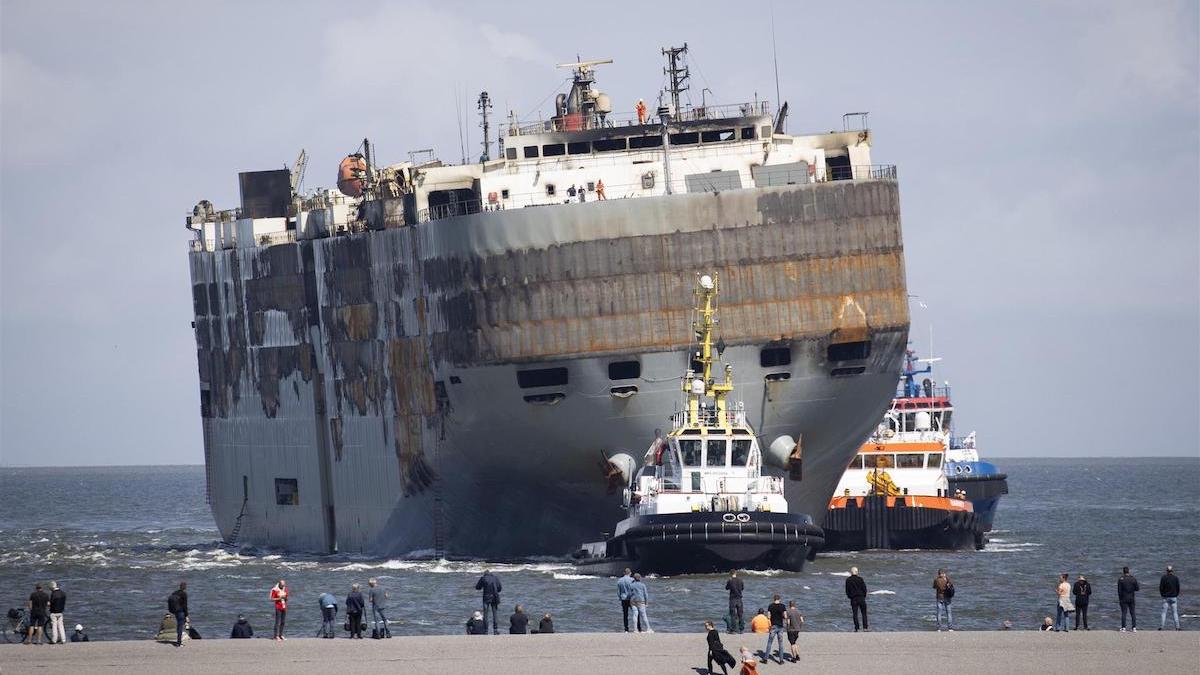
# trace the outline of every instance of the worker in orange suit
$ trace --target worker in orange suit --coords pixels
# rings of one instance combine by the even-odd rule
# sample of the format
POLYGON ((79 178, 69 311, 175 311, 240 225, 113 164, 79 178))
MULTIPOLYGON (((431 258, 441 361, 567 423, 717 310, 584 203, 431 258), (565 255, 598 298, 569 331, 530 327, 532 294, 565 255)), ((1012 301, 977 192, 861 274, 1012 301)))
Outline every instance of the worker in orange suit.
POLYGON ((606 200, 605 188, 604 184, 602 180, 598 180, 596 184, 595 190, 598 200, 606 200))
POLYGON ((638 120, 639 125, 645 124, 647 111, 646 106, 643 99, 639 99, 636 105, 636 112, 638 120))

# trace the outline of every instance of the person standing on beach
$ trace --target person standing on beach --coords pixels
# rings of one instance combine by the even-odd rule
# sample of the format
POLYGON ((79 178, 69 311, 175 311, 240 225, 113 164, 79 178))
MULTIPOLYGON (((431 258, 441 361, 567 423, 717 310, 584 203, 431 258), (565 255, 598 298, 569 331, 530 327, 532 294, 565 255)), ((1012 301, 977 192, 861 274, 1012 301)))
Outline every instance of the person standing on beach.
POLYGON ((781 601, 780 595, 776 594, 767 609, 771 622, 766 645, 763 654, 764 662, 770 658, 772 640, 777 640, 777 660, 779 664, 783 664, 783 643, 786 619, 786 607, 781 601))
POLYGON ((850 574, 845 583, 845 593, 851 604, 855 633, 860 630, 859 614, 861 613, 863 630, 869 630, 868 624, 866 599, 867 587, 863 578, 859 576, 857 567, 850 567, 850 574))
POLYGON ((490 612, 492 630, 494 635, 498 635, 498 610, 502 588, 501 582, 489 569, 485 569, 484 573, 476 583, 475 588, 482 591, 483 617, 486 625, 490 612))
POLYGON ((621 603, 623 618, 624 632, 630 632, 629 623, 629 615, 631 607, 631 589, 633 582, 630 568, 625 568, 623 576, 618 579, 617 584, 618 597, 621 603))
POLYGON ((787 626, 787 632, 790 654, 794 663, 799 661, 799 654, 797 643, 800 631, 804 623, 803 615, 799 612, 795 601, 790 601, 786 614, 787 626))
POLYGON ((732 570, 725 587, 729 595, 729 632, 743 633, 745 628, 743 599, 744 583, 737 575, 737 570, 732 570))
POLYGON ((1059 581, 1056 587, 1056 615, 1053 632, 1068 632, 1069 628, 1068 622, 1070 618, 1069 613, 1075 609, 1070 600, 1071 586, 1068 581, 1068 574, 1064 573, 1060 574, 1059 581))
POLYGON ((644 632, 651 633, 653 632, 650 625, 646 608, 648 603, 648 589, 640 574, 635 574, 633 583, 631 586, 631 599, 636 612, 636 626, 639 633, 643 632, 643 624, 645 627, 644 632))
POLYGON ((335 637, 336 628, 335 630, 337 609, 336 598, 330 592, 324 592, 319 597, 319 605, 322 615, 322 628, 320 634, 321 637, 331 639, 335 637))
POLYGON ((1137 632, 1135 608, 1136 593, 1140 590, 1140 586, 1136 578, 1130 574, 1127 565, 1117 583, 1118 598, 1121 612, 1121 632, 1126 632, 1126 619, 1127 613, 1131 623, 1132 632, 1137 632))
POLYGON ((275 587, 272 588, 269 596, 274 606, 274 640, 279 641, 285 640, 283 635, 286 618, 288 593, 286 586, 285 580, 280 579, 275 587))
POLYGON ((66 601, 66 594, 58 586, 57 582, 51 581, 49 585, 50 590, 49 601, 49 613, 51 632, 50 643, 55 644, 65 644, 66 638, 63 617, 66 601))
POLYGON ((1084 575, 1077 575, 1077 579, 1073 586, 1074 603, 1076 608, 1074 620, 1074 629, 1079 631, 1081 622, 1083 626, 1083 630, 1089 630, 1087 613, 1090 600, 1091 590, 1090 584, 1086 579, 1084 575))
POLYGON ((365 602, 360 590, 360 585, 356 583, 352 585, 352 590, 348 595, 346 601, 346 607, 348 622, 350 626, 351 638, 362 639, 362 618, 365 606, 365 602))
POLYGON ((50 598, 43 590, 41 584, 35 584, 35 590, 29 597, 28 603, 29 611, 29 617, 27 633, 27 644, 35 644, 34 640, 36 637, 36 644, 41 644, 43 634, 49 619, 49 606, 50 598))
POLYGON ((391 638, 386 612, 388 593, 378 585, 377 579, 371 577, 368 582, 369 588, 369 598, 372 610, 372 615, 375 626, 372 637, 379 638, 391 638))
POLYGON ((706 670, 709 675, 714 675, 713 666, 714 660, 722 669, 723 675, 728 675, 727 665, 736 665, 736 660, 724 647, 720 639, 720 635, 712 621, 705 621, 704 626, 706 631, 707 651, 707 661, 706 670))
POLYGON ((171 594, 168 599, 168 610, 175 618, 177 636, 174 644, 177 648, 182 646, 182 640, 189 618, 187 582, 180 582, 178 589, 171 594))
MULTIPOLYGON (((1180 627, 1180 579, 1175 574, 1175 568, 1168 565, 1162 579, 1158 579, 1158 595, 1163 597, 1163 616, 1158 623, 1159 632, 1166 627, 1166 610, 1170 609, 1174 615, 1176 632, 1180 627)), ((50 595, 50 611, 54 612, 54 597, 50 595)))
POLYGON ((942 631, 942 615, 946 615, 946 628, 952 632, 952 620, 951 601, 955 592, 953 583, 944 569, 939 569, 932 586, 935 591, 937 631, 942 631))

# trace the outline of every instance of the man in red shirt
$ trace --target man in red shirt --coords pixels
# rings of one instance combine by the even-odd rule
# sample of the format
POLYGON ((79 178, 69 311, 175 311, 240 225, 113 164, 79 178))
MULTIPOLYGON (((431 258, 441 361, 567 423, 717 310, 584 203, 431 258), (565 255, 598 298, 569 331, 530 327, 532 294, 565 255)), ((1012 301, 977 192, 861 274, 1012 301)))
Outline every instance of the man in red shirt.
POLYGON ((274 640, 281 641, 285 640, 283 635, 286 616, 288 592, 285 581, 286 580, 280 579, 275 587, 273 587, 270 593, 270 598, 274 605, 274 640))

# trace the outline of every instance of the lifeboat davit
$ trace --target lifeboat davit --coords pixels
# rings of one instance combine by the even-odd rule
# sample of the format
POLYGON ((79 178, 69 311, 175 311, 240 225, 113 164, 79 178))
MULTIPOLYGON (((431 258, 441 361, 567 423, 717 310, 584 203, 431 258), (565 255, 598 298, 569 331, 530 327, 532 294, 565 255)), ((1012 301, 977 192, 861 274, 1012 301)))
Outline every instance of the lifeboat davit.
POLYGON ((361 153, 348 156, 341 161, 338 173, 337 188, 344 194, 351 197, 360 197, 363 192, 363 178, 367 171, 367 164, 361 153))

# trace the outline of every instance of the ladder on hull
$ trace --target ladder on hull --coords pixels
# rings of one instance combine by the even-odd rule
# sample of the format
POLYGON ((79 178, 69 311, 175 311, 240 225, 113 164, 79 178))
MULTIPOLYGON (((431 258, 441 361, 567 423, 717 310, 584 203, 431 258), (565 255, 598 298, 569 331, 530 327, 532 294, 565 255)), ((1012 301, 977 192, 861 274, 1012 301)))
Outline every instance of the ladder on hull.
POLYGON ((221 543, 226 546, 231 547, 236 546, 243 520, 245 515, 248 502, 248 498, 244 499, 239 514, 235 520, 235 524, 228 538, 221 543))

